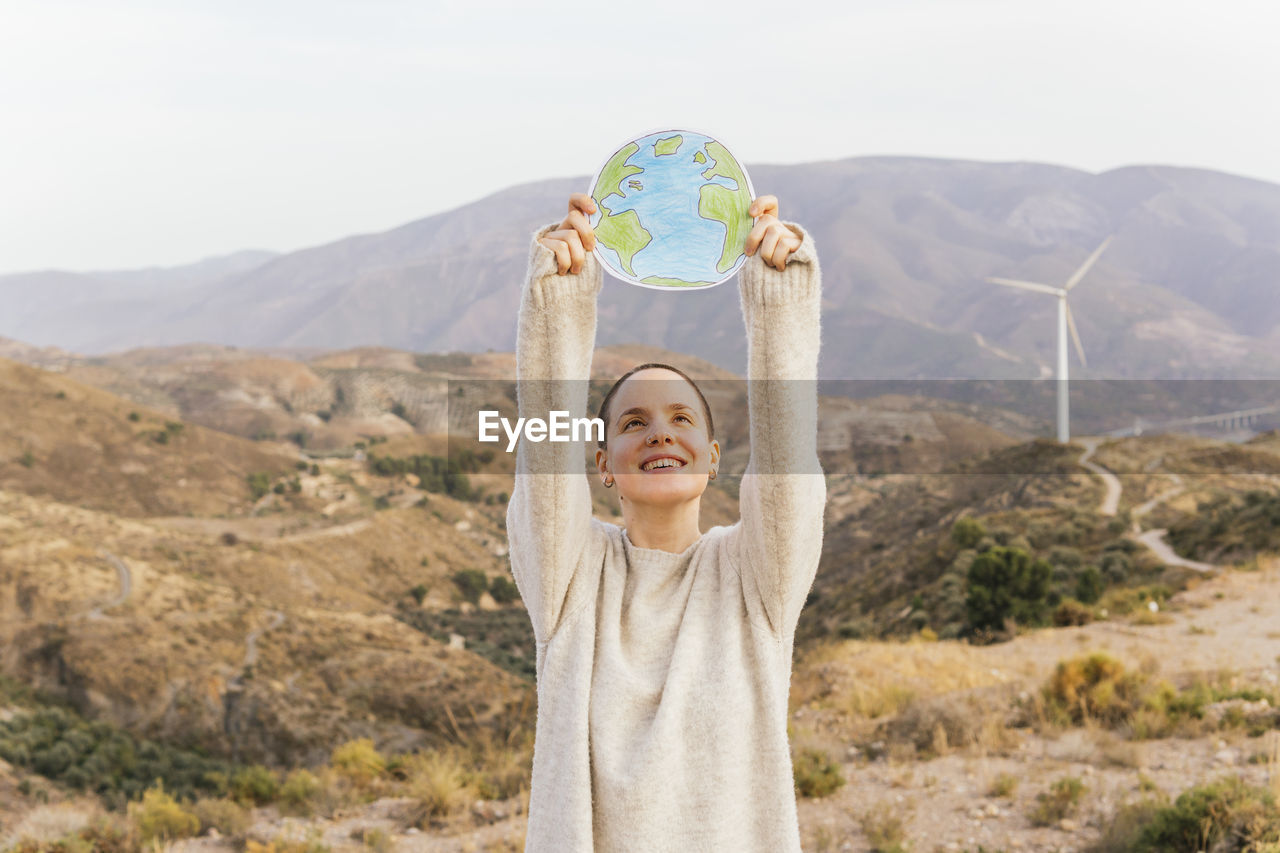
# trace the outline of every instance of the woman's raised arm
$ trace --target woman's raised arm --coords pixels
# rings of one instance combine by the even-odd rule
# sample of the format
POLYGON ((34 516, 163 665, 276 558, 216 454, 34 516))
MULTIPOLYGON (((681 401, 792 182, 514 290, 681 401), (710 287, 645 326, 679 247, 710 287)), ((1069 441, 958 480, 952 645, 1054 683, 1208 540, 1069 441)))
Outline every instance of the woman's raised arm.
MULTIPOLYGON (((552 411, 567 411, 570 417, 586 416, 588 383, 596 330, 596 301, 603 277, 592 252, 595 236, 586 217, 596 209, 591 197, 576 193, 569 201, 569 213, 561 223, 539 229, 531 243, 528 272, 521 299, 516 346, 518 411, 519 417, 548 419, 552 411)), ((529 614, 537 643, 548 642, 565 616, 571 615, 578 603, 571 601, 573 574, 580 566, 589 535, 592 512, 582 442, 530 442, 521 438, 517 448, 515 484, 507 512, 507 527, 513 576, 529 614)))
POLYGON ((740 488, 740 524, 735 533, 739 568, 748 602, 758 604, 770 628, 784 640, 793 637, 798 617, 816 574, 822 544, 826 486, 817 455, 817 365, 820 342, 821 275, 812 239, 799 225, 778 221, 776 199, 768 195, 753 202, 751 213, 758 219, 745 244, 750 257, 739 274, 740 298, 748 339, 748 390, 751 454, 740 488))

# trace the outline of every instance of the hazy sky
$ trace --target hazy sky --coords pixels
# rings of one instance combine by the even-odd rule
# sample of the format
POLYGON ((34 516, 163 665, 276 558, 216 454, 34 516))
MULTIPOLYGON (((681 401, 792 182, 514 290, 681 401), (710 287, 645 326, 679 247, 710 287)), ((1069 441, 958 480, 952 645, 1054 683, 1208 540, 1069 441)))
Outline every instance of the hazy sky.
POLYGON ((289 250, 395 226, 537 178, 591 174, 620 141, 660 126, 684 126, 720 135, 745 163, 791 163, 877 154, 1056 163, 1096 172, 1139 162, 1199 166, 1280 182, 1278 7, 1262 2, 948 0, 944 2, 734 3, 652 0, 626 3, 240 2, 23 2, 0 0, 0 270, 125 268, 183 263, 244 248, 289 250))

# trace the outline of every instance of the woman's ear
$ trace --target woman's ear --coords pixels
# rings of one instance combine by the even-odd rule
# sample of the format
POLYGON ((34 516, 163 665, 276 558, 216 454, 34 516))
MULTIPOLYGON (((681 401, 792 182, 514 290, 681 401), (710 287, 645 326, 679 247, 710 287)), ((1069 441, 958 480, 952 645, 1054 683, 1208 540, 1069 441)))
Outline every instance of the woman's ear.
POLYGON ((713 468, 718 464, 720 456, 720 446, 717 440, 712 439, 710 446, 710 464, 713 468))
POLYGON ((595 460, 598 472, 603 477, 609 474, 608 465, 608 459, 607 452, 603 449, 597 448, 595 460))

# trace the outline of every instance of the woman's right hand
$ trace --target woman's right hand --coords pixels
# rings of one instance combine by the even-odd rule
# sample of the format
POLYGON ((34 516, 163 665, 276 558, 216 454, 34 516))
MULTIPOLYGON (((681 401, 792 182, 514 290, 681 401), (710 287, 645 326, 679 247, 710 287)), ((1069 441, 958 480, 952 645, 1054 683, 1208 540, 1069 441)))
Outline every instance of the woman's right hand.
POLYGON ((595 246, 595 234, 588 217, 596 212, 597 206, 591 196, 583 193, 575 193, 570 196, 567 215, 557 228, 540 237, 538 242, 553 251, 557 260, 558 274, 562 275, 566 273, 577 274, 581 271, 587 253, 593 251, 595 246))

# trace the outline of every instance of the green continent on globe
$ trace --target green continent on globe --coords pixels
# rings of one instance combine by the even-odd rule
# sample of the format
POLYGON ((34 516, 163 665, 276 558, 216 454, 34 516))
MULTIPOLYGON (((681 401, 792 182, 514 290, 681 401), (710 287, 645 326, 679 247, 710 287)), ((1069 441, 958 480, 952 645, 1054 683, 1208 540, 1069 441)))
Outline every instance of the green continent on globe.
POLYGON ((602 217, 594 229, 596 237, 603 245, 616 251, 619 256, 622 267, 630 275, 636 275, 632 266, 632 260, 637 253, 651 242, 652 236, 641 224, 638 214, 633 210, 627 210, 615 216, 606 206, 601 205, 602 217))
POLYGON ((655 156, 673 155, 677 152, 683 141, 683 136, 678 134, 674 136, 657 140, 654 144, 654 148, 655 156))
POLYGON ((643 283, 663 286, 668 287, 694 287, 708 285, 714 283, 709 281, 689 282, 682 279, 670 278, 658 276, 651 276, 641 279, 643 283))
POLYGON ((700 189, 699 214, 705 218, 719 222, 727 228, 721 257, 716 267, 718 272, 725 272, 733 267, 742 251, 745 238, 753 223, 746 214, 751 202, 747 189, 745 175, 724 146, 712 140, 706 144, 707 153, 714 159, 713 165, 700 174, 708 181, 720 175, 735 181, 736 189, 732 189, 716 184, 703 185, 700 189))
POLYGON ((704 153, 700 150, 695 153, 693 158, 696 163, 703 164, 707 163, 707 159, 704 153))
POLYGON ((628 165, 626 161, 639 150, 639 145, 633 141, 618 151, 601 170, 595 189, 594 199, 599 205, 610 195, 615 193, 624 198, 626 195, 622 188, 622 182, 627 179, 630 175, 642 173, 643 169, 634 165, 628 165))

